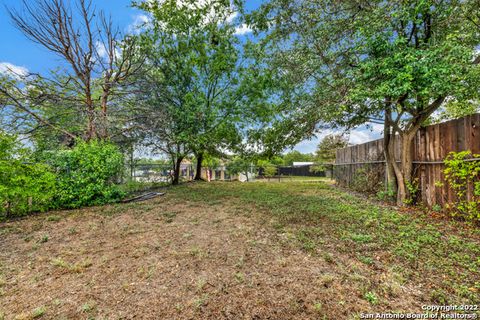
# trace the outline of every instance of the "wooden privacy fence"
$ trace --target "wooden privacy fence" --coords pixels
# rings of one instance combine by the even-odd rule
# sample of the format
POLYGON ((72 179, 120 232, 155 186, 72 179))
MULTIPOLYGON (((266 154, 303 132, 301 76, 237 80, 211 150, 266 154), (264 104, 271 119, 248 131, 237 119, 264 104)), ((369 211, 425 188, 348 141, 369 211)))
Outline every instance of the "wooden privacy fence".
MULTIPOLYGON (((420 200, 430 206, 437 204, 442 205, 455 200, 455 195, 445 182, 443 171, 444 167, 443 162, 450 152, 456 152, 468 150, 480 155, 480 113, 470 116, 422 128, 418 132, 413 143, 414 171, 414 177, 418 179, 419 184, 420 200)), ((386 165, 384 155, 383 139, 373 141, 338 150, 336 156, 334 176, 339 185, 348 188, 354 186, 360 174, 364 174, 367 170, 374 173, 384 180, 386 165)), ((402 155, 398 135, 395 151, 395 159, 399 162, 402 155)))

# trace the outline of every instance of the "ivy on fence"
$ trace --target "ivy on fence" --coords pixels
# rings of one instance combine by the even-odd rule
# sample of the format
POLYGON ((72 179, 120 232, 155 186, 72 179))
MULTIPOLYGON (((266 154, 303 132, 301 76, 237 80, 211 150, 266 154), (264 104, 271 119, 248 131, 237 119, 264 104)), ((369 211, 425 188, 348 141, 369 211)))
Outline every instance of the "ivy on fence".
POLYGON ((456 202, 449 205, 449 208, 455 216, 460 216, 468 220, 480 221, 480 161, 478 161, 480 154, 474 154, 470 151, 463 151, 461 152, 453 152, 448 155, 444 162, 446 166, 444 172, 447 183, 455 193, 456 197, 456 202))

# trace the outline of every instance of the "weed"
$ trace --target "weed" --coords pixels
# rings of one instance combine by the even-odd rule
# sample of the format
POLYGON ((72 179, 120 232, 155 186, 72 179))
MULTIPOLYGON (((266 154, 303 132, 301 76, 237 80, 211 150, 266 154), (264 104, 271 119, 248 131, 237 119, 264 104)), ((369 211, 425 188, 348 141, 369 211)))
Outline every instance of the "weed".
POLYGON ((57 215, 49 215, 48 217, 47 215, 46 221, 51 222, 57 222, 61 220, 61 216, 57 215))
POLYGON ((176 311, 180 313, 181 312, 183 311, 183 305, 177 303, 175 306, 176 311))
POLYGON ((325 251, 322 255, 323 259, 327 262, 329 263, 333 263, 334 262, 334 258, 333 257, 330 253, 326 252, 325 251))
POLYGON ((316 248, 316 245, 312 238, 310 237, 308 233, 303 230, 297 234, 297 238, 299 242, 300 240, 303 249, 308 252, 314 252, 316 248))
POLYGON ((371 242, 372 238, 372 236, 371 235, 363 234, 353 234, 350 236, 351 240, 352 240, 357 243, 362 243, 362 244, 371 242))
POLYGON ((419 192, 419 182, 418 177, 411 182, 406 181, 406 187, 409 192, 409 196, 405 201, 404 199, 405 204, 410 205, 414 204, 416 203, 419 192))
POLYGON ((51 264, 57 267, 67 268, 68 267, 68 263, 63 260, 64 259, 58 258, 56 258, 51 261, 51 264))
POLYGON ((235 278, 238 283, 243 283, 245 281, 245 277, 243 273, 235 273, 235 278))
POLYGON ((474 158, 480 158, 480 154, 474 154, 470 151, 463 151, 457 153, 451 152, 445 160, 445 171, 444 169, 445 179, 456 196, 456 200, 454 204, 451 204, 452 210, 451 214, 454 216, 460 216, 465 219, 480 222, 480 161, 465 161, 474 158), (474 192, 468 192, 470 188, 474 192))
POLYGON ((88 302, 84 303, 81 307, 81 311, 84 313, 89 313, 93 311, 94 311, 95 307, 95 306, 94 302, 88 302))
POLYGON ((202 291, 205 286, 207 283, 208 282, 204 279, 202 278, 198 280, 196 285, 198 290, 201 291, 202 291))
POLYGON ((194 304, 195 308, 199 309, 200 308, 205 305, 208 299, 208 294, 206 294, 202 296, 196 299, 195 298, 194 304))
POLYGON ((378 303, 378 299, 375 293, 369 291, 365 293, 364 297, 370 304, 374 305, 378 303))
POLYGON ((177 213, 175 212, 165 212, 162 214, 165 218, 165 222, 168 223, 172 223, 175 218, 177 215, 177 213))
POLYGON ((84 272, 86 268, 92 266, 92 262, 89 260, 85 260, 75 264, 71 264, 67 262, 60 258, 56 258, 51 260, 51 264, 54 266, 65 269, 66 270, 73 273, 80 273, 84 272))
POLYGON ((194 246, 196 247, 192 247, 189 251, 189 254, 193 257, 202 258, 205 254, 202 250, 201 248, 194 246))
POLYGON ((236 264, 234 265, 238 268, 239 268, 243 267, 245 263, 245 259, 244 256, 241 256, 238 260, 236 264))
POLYGON ((55 306, 59 306, 63 304, 63 301, 59 299, 55 299, 53 302, 53 303, 55 306))
POLYGON ((276 223, 273 223, 272 227, 276 230, 281 232, 281 230, 282 232, 285 226, 284 224, 279 222, 274 222, 276 223))
POLYGON ((38 243, 44 243, 48 242, 49 238, 49 235, 47 234, 45 235, 43 235, 38 241, 38 243))
POLYGON ((318 302, 315 302, 313 306, 315 311, 319 313, 322 312, 323 307, 322 303, 318 302))
POLYGON ((432 291, 430 297, 432 301, 440 305, 444 305, 448 304, 448 299, 446 294, 441 290, 436 289, 432 291))
POLYGON ((395 199, 396 195, 396 191, 392 188, 388 188, 388 190, 384 190, 378 191, 376 195, 378 200, 383 201, 392 201, 395 199))
POLYGON ((46 307, 42 306, 37 308, 32 311, 32 315, 31 315, 33 319, 39 318, 43 316, 46 312, 46 307))
POLYGON ((141 267, 137 270, 138 276, 144 279, 149 279, 154 275, 156 268, 154 265, 150 265, 152 266, 145 267, 141 267))
POLYGON ((363 263, 368 265, 372 265, 374 262, 374 261, 371 257, 365 256, 358 256, 358 259, 363 263))

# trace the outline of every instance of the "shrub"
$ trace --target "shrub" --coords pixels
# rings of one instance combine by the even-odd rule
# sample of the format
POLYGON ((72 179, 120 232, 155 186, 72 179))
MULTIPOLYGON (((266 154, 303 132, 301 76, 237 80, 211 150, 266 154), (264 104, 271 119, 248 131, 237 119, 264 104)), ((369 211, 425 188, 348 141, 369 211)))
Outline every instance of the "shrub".
POLYGON ((384 181, 384 176, 382 171, 382 167, 374 165, 366 165, 359 169, 354 172, 354 177, 352 183, 351 188, 358 192, 374 195, 382 189, 384 181))
POLYGON ((0 132, 0 218, 25 215, 30 212, 45 211, 51 207, 51 200, 55 193, 56 177, 48 165, 38 164, 28 163, 29 159, 29 154, 28 149, 19 147, 19 143, 16 137, 0 132))
POLYGON ((63 150, 57 153, 53 158, 53 163, 57 170, 58 178, 57 185, 56 206, 66 208, 74 208, 93 205, 99 205, 115 201, 122 197, 123 193, 116 183, 123 170, 123 156, 117 147, 107 142, 96 141, 92 141, 88 143, 78 140, 76 146, 70 150, 63 150))
POLYGON ((468 220, 480 221, 480 161, 471 161, 475 158, 480 158, 480 154, 473 154, 469 151, 465 151, 461 152, 453 152, 448 155, 444 162, 446 166, 444 172, 446 180, 449 185, 456 194, 456 202, 449 207, 453 208, 452 214, 455 216, 460 216, 468 220))
POLYGON ((248 181, 249 177, 249 173, 252 171, 251 161, 248 161, 250 160, 239 157, 237 157, 228 163, 227 168, 226 168, 229 175, 237 175, 242 174, 246 175, 248 181))
POLYGON ((268 178, 270 178, 276 175, 277 173, 277 167, 272 163, 267 160, 259 160, 257 164, 257 166, 263 170, 263 175, 268 178))

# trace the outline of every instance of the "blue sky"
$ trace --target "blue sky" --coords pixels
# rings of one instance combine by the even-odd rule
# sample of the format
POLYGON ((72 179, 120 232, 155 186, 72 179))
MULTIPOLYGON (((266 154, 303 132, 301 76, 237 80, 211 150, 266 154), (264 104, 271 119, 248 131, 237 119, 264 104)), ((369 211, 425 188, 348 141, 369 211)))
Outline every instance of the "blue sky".
MULTIPOLYGON (((44 73, 61 65, 61 60, 53 54, 25 38, 18 30, 14 28, 9 18, 6 7, 20 8, 20 0, 0 0, 0 39, 2 39, 2 44, 0 48, 0 69, 7 64, 26 69, 32 72, 44 73)), ((130 7, 131 0, 92 0, 95 7, 104 11, 107 15, 111 15, 114 21, 122 31, 127 32, 142 16, 142 12, 130 7)), ((379 138, 378 131, 382 130, 376 126, 374 132, 366 128, 362 127, 352 132, 350 136, 350 142, 356 144, 379 138)), ((322 137, 331 132, 326 130, 313 139, 302 141, 294 149, 304 152, 314 152, 319 141, 322 137)), ((256 8, 261 4, 262 0, 246 0, 246 10, 252 10, 256 8)))

